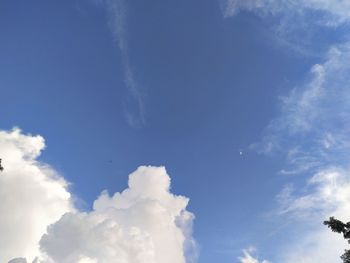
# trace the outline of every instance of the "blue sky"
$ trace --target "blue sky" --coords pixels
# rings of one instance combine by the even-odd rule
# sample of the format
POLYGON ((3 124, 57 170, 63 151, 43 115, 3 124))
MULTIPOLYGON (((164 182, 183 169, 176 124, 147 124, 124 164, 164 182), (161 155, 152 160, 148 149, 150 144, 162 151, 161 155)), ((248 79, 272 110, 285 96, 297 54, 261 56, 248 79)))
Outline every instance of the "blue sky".
MULTIPOLYGON (((348 79, 350 50, 348 42, 349 4, 339 1, 318 0, 308 4, 300 1, 241 1, 237 0, 167 1, 80 0, 51 2, 39 1, 3 1, 0 5, 0 84, 2 101, 0 105, 0 129, 8 131, 18 126, 24 134, 43 135, 47 147, 39 158, 40 162, 51 165, 70 184, 68 188, 73 195, 75 208, 80 211, 91 211, 93 202, 105 188, 110 193, 120 192, 127 187, 128 175, 141 165, 164 166, 171 178, 171 192, 190 198, 187 210, 194 214, 193 236, 197 243, 198 262, 209 263, 317 262, 318 258, 311 248, 322 249, 333 236, 323 232, 322 221, 331 215, 346 216, 350 192, 347 166, 350 143, 347 135, 350 128, 348 79), (326 204, 329 192, 335 199, 326 204)), ((342 250, 335 245, 323 263, 335 262, 342 250)))

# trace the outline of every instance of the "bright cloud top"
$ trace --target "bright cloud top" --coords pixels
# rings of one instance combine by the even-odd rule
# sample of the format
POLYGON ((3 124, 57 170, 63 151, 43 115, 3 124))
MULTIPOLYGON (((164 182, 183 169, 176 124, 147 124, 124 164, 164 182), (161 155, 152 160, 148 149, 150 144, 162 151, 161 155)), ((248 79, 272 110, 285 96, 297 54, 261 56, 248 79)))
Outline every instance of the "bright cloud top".
POLYGON ((94 203, 92 212, 78 212, 74 207, 71 196, 67 188, 67 182, 53 169, 46 164, 36 161, 45 145, 44 140, 41 136, 24 135, 18 128, 8 132, 0 130, 0 155, 3 160, 4 171, 0 177, 0 194, 2 202, 0 204, 0 245, 0 258, 6 262, 17 263, 33 262, 38 263, 136 263, 182 263, 195 261, 196 249, 195 242, 192 236, 192 226, 194 215, 186 210, 189 198, 173 195, 170 191, 170 179, 164 167, 141 166, 129 176, 128 188, 122 192, 111 196, 104 190, 94 203))
POLYGON ((243 256, 238 258, 240 262, 241 263, 270 263, 269 261, 265 260, 260 261, 259 259, 253 256, 252 255, 255 249, 253 248, 248 248, 250 249, 243 250, 243 256))
MULTIPOLYGON (((0 175, 0 196, 1 200, 0 205, 0 256, 1 262, 6 262, 15 257, 23 256, 32 259, 39 253, 39 241, 46 230, 46 227, 56 221, 66 212, 72 211, 71 196, 67 189, 67 183, 49 166, 36 160, 45 146, 44 139, 40 136, 23 135, 19 129, 15 129, 11 131, 0 131, 0 155, 3 160, 3 165, 5 169, 0 175)), ((15 262, 22 262, 19 259, 15 262)))
POLYGON ((186 263, 186 251, 194 249, 194 242, 191 236, 191 231, 193 215, 186 210, 188 199, 181 196, 175 196, 169 192, 170 184, 170 179, 163 167, 150 167, 142 166, 129 176, 129 188, 110 197, 107 192, 103 192, 98 199, 94 202, 93 211, 89 213, 69 213, 64 216, 55 224, 49 227, 48 232, 41 240, 41 248, 53 262, 61 263, 86 262, 92 262, 107 263, 111 262, 122 263, 159 263, 163 262, 174 263, 186 263))

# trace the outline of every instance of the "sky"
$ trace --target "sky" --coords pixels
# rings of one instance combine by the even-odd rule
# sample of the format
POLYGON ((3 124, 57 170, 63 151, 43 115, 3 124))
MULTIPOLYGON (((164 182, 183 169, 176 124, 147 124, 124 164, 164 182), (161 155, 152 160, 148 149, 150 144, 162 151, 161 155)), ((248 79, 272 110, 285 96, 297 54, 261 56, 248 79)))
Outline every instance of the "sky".
POLYGON ((350 222, 350 171, 349 167, 350 137, 350 2, 338 0, 207 0, 147 1, 115 0, 5 1, 0 2, 0 156, 4 170, 0 175, 0 261, 12 263, 253 263, 338 263, 347 243, 321 223, 331 216, 350 222))

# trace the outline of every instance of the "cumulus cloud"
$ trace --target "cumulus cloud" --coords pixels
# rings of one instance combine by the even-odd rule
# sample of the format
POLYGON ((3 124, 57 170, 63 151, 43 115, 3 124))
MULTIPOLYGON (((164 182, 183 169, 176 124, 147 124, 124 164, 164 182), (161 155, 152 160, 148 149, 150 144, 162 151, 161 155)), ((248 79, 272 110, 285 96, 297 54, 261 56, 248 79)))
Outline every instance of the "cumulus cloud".
POLYGON ((85 213, 67 213, 56 223, 50 226, 47 233, 40 242, 42 251, 46 254, 41 262, 74 263, 92 262, 105 263, 114 262, 119 263, 160 263, 164 262, 171 263, 180 263, 191 262, 189 255, 195 251, 195 243, 192 237, 192 223, 194 215, 186 210, 188 199, 182 196, 176 196, 170 193, 170 179, 164 167, 151 167, 141 166, 129 176, 129 187, 121 193, 117 193, 112 196, 104 191, 94 203, 93 211, 85 213))
POLYGON ((68 190, 68 183, 52 167, 37 160, 45 146, 43 137, 23 134, 18 128, 10 131, 0 131, 0 152, 5 170, 0 175, 0 254, 1 262, 18 263, 108 263, 112 262, 119 263, 185 263, 196 262, 196 244, 192 236, 192 224, 195 216, 186 209, 189 199, 185 197, 175 195, 170 192, 170 185, 171 181, 164 167, 141 166, 129 176, 128 188, 122 192, 110 195, 104 190, 94 203, 92 211, 78 211, 74 206, 71 195, 68 190))
POLYGON ((243 250, 243 256, 238 258, 240 262, 241 263, 269 263, 269 261, 265 260, 260 261, 259 259, 253 256, 252 255, 255 249, 251 248, 243 250))
POLYGON ((18 258, 10 262, 25 262, 23 258, 16 257, 25 257, 32 261, 39 252, 39 240, 46 231, 46 227, 56 221, 65 213, 73 210, 70 194, 67 189, 67 182, 53 169, 48 165, 37 160, 45 146, 44 139, 40 136, 25 135, 18 128, 10 131, 0 131, 0 156, 5 169, 0 175, 0 256, 1 262, 7 262, 14 258, 18 258))

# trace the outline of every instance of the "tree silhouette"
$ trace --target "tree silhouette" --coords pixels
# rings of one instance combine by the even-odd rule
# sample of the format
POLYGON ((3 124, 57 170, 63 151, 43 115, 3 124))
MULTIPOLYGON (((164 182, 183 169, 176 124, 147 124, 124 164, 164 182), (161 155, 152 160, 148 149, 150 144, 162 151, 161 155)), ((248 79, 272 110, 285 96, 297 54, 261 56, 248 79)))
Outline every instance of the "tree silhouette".
POLYGON ((0 171, 3 171, 4 169, 1 162, 2 162, 2 159, 0 157, 0 171))
MULTIPOLYGON (((342 233, 344 238, 344 239, 348 240, 349 245, 350 243, 350 222, 344 223, 342 221, 338 220, 333 217, 330 217, 329 221, 324 221, 324 225, 327 225, 333 232, 342 233)), ((341 257, 344 263, 350 263, 350 250, 345 250, 345 252, 341 257)))

